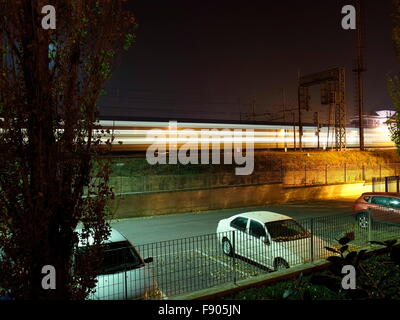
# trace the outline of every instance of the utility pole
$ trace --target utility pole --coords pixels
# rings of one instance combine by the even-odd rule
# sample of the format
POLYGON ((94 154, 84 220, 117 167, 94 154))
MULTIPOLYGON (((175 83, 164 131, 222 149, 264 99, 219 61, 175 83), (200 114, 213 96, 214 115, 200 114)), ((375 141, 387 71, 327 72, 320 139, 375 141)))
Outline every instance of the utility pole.
MULTIPOLYGON (((282 88, 282 100, 283 114, 284 126, 286 126, 286 93, 284 88, 282 88)), ((286 133, 287 131, 285 127, 284 132, 284 144, 285 152, 287 148, 286 133)))
POLYGON ((363 53, 364 47, 364 25, 363 18, 364 14, 363 11, 363 7, 361 3, 362 0, 356 0, 356 23, 357 27, 356 34, 356 48, 357 52, 356 65, 355 69, 353 70, 356 74, 356 108, 358 113, 359 121, 359 138, 360 150, 365 150, 364 139, 363 109, 364 108, 363 85, 363 74, 366 70, 364 66, 364 57, 363 53))
POLYGON ((319 116, 319 112, 315 112, 314 115, 314 123, 316 126, 316 133, 315 133, 317 136, 317 148, 319 151, 320 147, 320 129, 319 116))
POLYGON ((296 151, 296 125, 295 116, 295 112, 292 112, 293 129, 294 143, 294 151, 296 151))
POLYGON ((253 121, 255 121, 255 105, 256 101, 254 97, 253 99, 252 104, 252 111, 253 121))
POLYGON ((242 118, 241 107, 241 98, 238 98, 238 105, 239 117, 240 123, 242 122, 242 118))
POLYGON ((300 70, 298 70, 298 81, 299 85, 298 94, 298 114, 299 120, 298 118, 299 128, 299 150, 302 151, 302 136, 303 132, 301 116, 301 106, 300 89, 300 70))

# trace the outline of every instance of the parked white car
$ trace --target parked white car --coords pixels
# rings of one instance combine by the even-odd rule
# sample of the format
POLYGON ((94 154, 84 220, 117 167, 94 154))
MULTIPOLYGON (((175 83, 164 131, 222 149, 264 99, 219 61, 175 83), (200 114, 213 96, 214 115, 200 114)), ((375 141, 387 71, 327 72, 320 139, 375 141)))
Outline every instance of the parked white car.
POLYGON ((218 224, 217 231, 217 236, 222 246, 223 252, 227 255, 238 255, 257 263, 270 269, 277 270, 288 268, 291 266, 311 261, 311 254, 313 251, 313 259, 316 260, 324 258, 330 255, 324 247, 329 245, 322 240, 315 236, 311 236, 311 233, 290 217, 272 212, 262 211, 238 214, 229 218, 221 220, 218 224))
MULTIPOLYGON (((105 248, 100 274, 96 277, 97 283, 94 292, 89 295, 88 300, 114 300, 137 299, 149 298, 152 299, 161 299, 161 293, 155 280, 147 264, 152 262, 153 258, 144 259, 134 247, 121 233, 114 229, 111 229, 111 234, 104 244, 105 248)), ((77 258, 84 258, 85 246, 81 240, 78 245, 79 251, 77 258)), ((83 230, 77 229, 79 235, 83 230)))

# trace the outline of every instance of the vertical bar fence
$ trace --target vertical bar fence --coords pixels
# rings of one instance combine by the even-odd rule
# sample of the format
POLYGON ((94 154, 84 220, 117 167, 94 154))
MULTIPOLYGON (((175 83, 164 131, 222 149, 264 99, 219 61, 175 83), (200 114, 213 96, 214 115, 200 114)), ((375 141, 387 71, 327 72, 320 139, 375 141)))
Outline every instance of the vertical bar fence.
POLYGON ((333 254, 325 248, 341 248, 337 240, 345 236, 350 237, 349 250, 356 250, 374 247, 369 241, 382 241, 400 238, 400 203, 397 209, 388 207, 349 214, 308 218, 296 221, 291 219, 267 222, 263 225, 256 221, 247 223, 247 227, 230 226, 229 231, 193 237, 140 245, 130 248, 117 248, 107 252, 105 262, 108 271, 98 276, 98 284, 90 299, 165 299, 231 283, 238 283, 242 280, 310 262, 322 260, 333 254))

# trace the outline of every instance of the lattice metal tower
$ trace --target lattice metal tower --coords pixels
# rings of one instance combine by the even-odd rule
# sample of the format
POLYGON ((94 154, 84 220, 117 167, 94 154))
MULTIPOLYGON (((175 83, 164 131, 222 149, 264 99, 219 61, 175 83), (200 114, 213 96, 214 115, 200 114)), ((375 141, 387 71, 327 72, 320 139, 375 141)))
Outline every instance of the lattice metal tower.
POLYGON ((336 150, 342 150, 346 148, 346 114, 345 91, 345 67, 340 67, 313 74, 300 77, 299 82, 298 94, 299 98, 299 111, 309 109, 309 103, 308 88, 312 86, 319 85, 321 86, 321 105, 329 105, 329 113, 330 121, 329 126, 331 126, 332 116, 332 112, 334 112, 335 144, 336 150))
POLYGON ((352 72, 355 72, 355 110, 355 115, 358 115, 359 125, 359 138, 360 150, 365 150, 364 135, 363 112, 364 106, 364 102, 363 73, 366 71, 363 51, 364 51, 365 36, 364 15, 362 3, 362 0, 356 0, 357 23, 356 24, 357 28, 356 33, 356 58, 355 67, 352 72))

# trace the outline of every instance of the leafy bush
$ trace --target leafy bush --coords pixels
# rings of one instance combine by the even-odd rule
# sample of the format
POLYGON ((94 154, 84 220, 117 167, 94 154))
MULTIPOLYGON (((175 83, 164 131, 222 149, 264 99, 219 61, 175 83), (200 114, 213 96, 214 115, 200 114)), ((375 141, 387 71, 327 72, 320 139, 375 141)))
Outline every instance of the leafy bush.
POLYGON ((383 245, 386 249, 384 254, 372 253, 367 254, 367 250, 353 251, 349 251, 349 244, 353 239, 353 235, 350 233, 344 237, 336 240, 340 245, 339 249, 328 247, 325 248, 334 254, 327 259, 331 262, 326 270, 306 276, 300 274, 295 280, 282 281, 272 285, 249 289, 240 292, 226 297, 226 299, 265 300, 353 300, 376 299, 400 299, 400 246, 396 246, 398 240, 378 241, 371 241, 371 244, 383 245), (356 284, 357 288, 354 290, 347 290, 343 289, 341 283, 344 276, 342 270, 344 265, 353 265, 356 271, 356 284))

